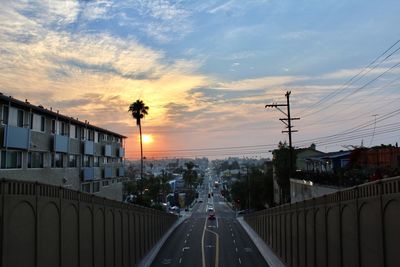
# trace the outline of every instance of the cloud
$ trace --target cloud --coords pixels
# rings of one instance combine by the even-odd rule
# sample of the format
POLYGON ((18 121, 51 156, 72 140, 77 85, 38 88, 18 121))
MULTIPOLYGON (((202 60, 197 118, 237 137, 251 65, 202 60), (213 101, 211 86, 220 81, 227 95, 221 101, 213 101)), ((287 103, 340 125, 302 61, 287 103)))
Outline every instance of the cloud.
POLYGON ((302 31, 287 32, 280 35, 280 38, 284 40, 290 41, 297 40, 301 40, 308 39, 312 37, 317 33, 313 31, 304 30, 302 31))

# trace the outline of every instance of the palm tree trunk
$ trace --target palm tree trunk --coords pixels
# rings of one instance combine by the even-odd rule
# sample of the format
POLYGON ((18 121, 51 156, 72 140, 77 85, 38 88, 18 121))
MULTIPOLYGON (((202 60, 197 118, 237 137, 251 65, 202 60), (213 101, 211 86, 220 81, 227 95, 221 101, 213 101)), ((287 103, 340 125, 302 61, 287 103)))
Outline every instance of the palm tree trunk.
POLYGON ((140 140, 141 156, 141 179, 143 179, 143 152, 142 139, 142 135, 141 124, 139 121, 140 140))

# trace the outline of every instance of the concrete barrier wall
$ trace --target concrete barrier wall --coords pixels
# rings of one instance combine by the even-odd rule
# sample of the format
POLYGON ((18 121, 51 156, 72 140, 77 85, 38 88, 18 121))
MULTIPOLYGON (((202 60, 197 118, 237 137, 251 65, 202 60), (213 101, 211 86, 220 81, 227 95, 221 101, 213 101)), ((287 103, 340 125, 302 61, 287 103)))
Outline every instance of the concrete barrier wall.
POLYGON ((400 176, 359 186, 321 197, 256 212, 245 216, 246 221, 282 260, 288 266, 302 267, 315 266, 386 266, 391 267, 400 266, 400 176))
POLYGON ((0 231, 0 239, 1 267, 28 267, 32 266, 49 267, 61 266, 66 267, 122 267, 135 266, 172 225, 177 220, 176 216, 160 211, 135 205, 127 204, 91 195, 54 186, 28 182, 1 180, 0 185, 0 231))

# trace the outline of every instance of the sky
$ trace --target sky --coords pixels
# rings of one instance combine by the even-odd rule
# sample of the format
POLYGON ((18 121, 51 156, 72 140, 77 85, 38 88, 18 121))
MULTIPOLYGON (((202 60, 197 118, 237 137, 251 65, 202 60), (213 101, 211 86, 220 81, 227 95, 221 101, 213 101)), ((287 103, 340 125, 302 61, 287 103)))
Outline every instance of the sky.
POLYGON ((222 158, 231 156, 248 157, 267 157, 280 141, 286 141, 285 126, 279 119, 286 117, 278 109, 264 107, 273 103, 285 103, 285 92, 290 91, 291 116, 301 118, 294 121, 293 146, 305 147, 315 142, 318 150, 326 152, 364 145, 394 144, 399 141, 400 61, 400 27, 400 1, 394 0, 323 0, 232 0, 228 1, 206 0, 175 1, 161 0, 102 0, 96 1, 48 0, 2 0, 0 12, 0 92, 21 99, 28 99, 32 104, 41 105, 127 136, 126 155, 129 160, 139 158, 138 128, 128 111, 129 104, 140 98, 149 106, 149 114, 142 121, 143 133, 152 137, 144 145, 144 155, 148 158, 199 157, 222 158))

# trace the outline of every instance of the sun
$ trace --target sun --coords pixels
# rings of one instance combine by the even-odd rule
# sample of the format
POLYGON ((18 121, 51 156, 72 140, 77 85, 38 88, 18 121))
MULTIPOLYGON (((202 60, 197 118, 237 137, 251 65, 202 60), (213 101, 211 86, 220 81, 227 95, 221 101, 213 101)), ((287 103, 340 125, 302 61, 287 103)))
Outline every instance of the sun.
POLYGON ((142 138, 143 143, 148 144, 152 143, 154 140, 153 141, 153 136, 150 134, 144 134, 143 133, 142 138))

